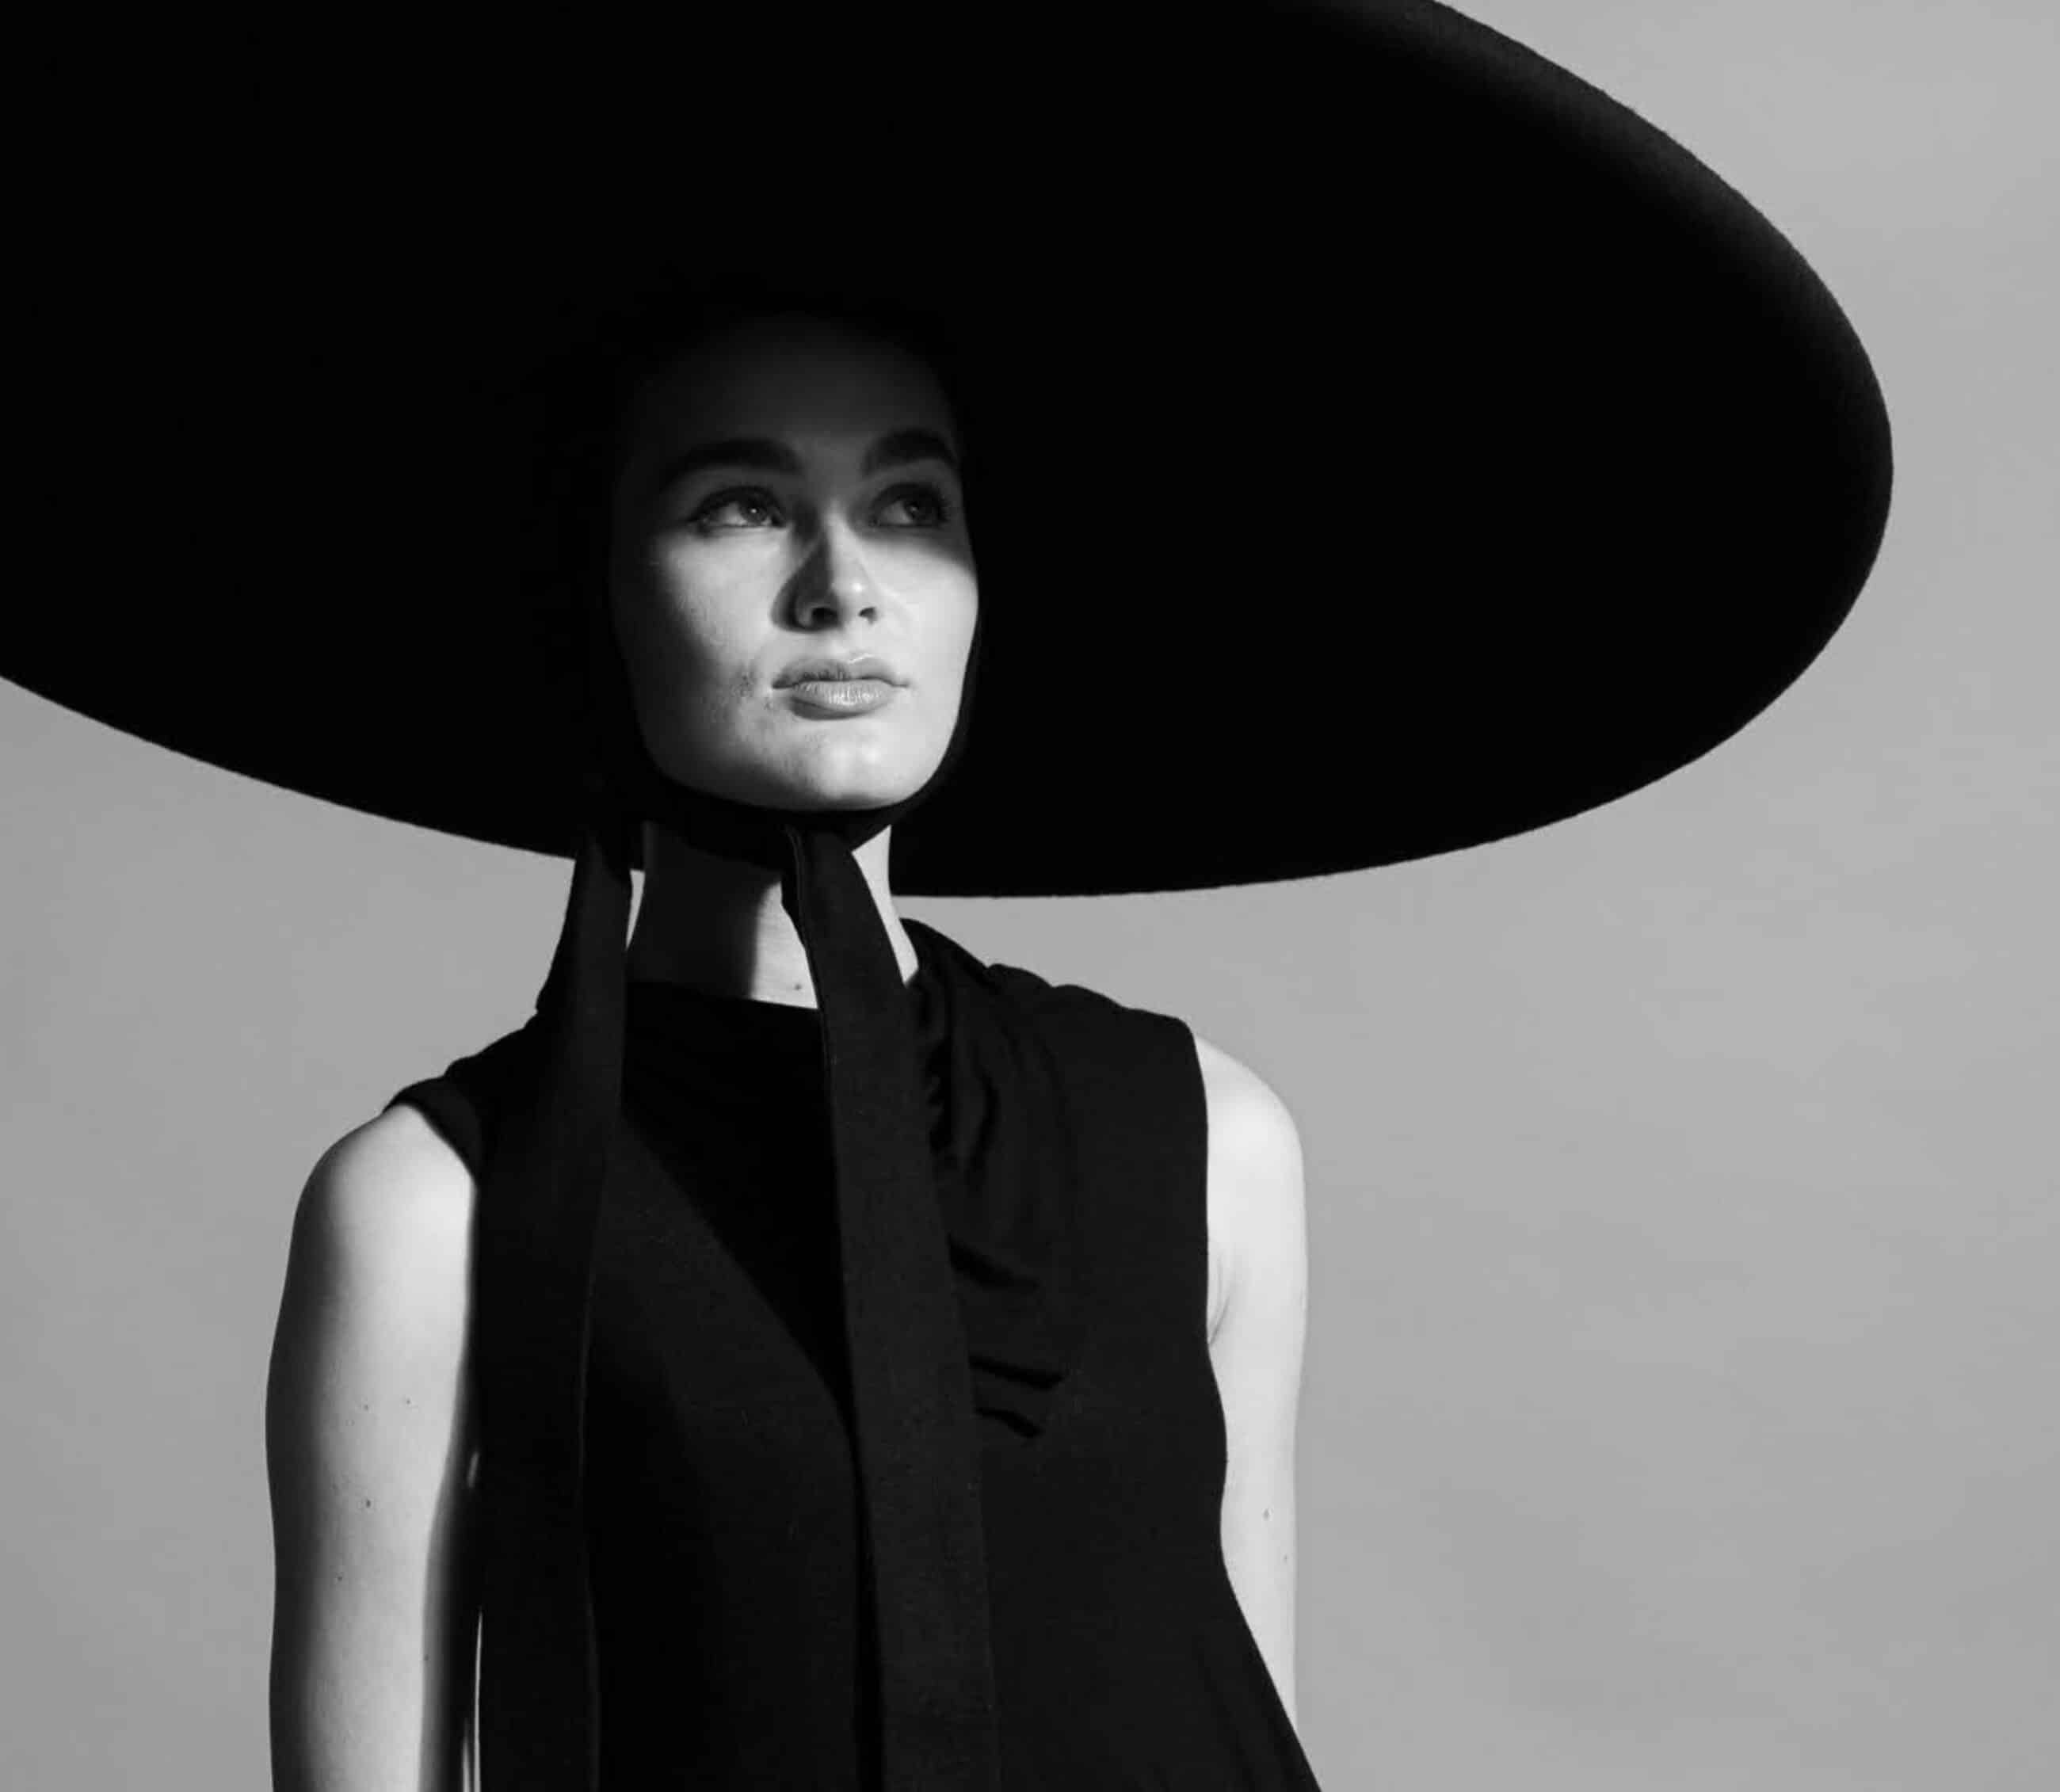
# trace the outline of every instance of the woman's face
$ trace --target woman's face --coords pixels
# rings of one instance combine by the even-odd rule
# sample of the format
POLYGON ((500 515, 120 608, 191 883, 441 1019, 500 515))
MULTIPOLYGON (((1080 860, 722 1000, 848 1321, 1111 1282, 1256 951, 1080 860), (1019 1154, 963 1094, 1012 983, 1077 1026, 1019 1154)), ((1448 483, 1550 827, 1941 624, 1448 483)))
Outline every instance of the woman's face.
POLYGON ((645 740, 658 768, 676 781, 746 803, 782 808, 875 807, 899 800, 928 781, 952 736, 976 615, 976 583, 956 460, 960 447, 941 387, 926 365, 904 349, 834 321, 784 313, 757 317, 703 340, 645 380, 632 404, 614 498, 609 598, 645 740), (797 661, 864 655, 884 661, 896 687, 874 708, 824 709, 787 683, 797 661))

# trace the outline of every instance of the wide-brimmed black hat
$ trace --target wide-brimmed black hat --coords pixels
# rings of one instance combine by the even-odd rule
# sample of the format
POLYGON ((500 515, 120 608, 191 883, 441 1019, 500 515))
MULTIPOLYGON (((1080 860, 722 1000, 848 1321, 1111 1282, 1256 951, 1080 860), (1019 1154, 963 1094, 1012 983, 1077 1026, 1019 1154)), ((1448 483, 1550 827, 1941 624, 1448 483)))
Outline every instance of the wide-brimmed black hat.
MULTIPOLYGON (((1423 0, 1340 6, 741 8, 493 16, 477 26, 178 22, 166 43, 83 42, 28 58, 51 174, 25 207, 32 324, 23 390, 49 570, 9 608, 0 675, 121 729, 270 784, 476 840, 577 857, 566 924, 543 996, 544 1067, 481 1190, 477 1347, 485 1394, 486 1783, 572 1785, 595 1770, 592 1668, 577 1547, 586 1275, 621 1086, 622 941, 637 795, 594 781, 590 665, 610 407, 622 372, 716 300, 835 309, 908 333, 944 377, 961 435, 979 594, 976 686, 938 777, 896 812, 892 883, 904 894, 1044 895, 1191 888, 1361 869, 1496 840, 1597 807, 1683 767, 1743 728, 1796 680, 1849 612, 1882 538, 1891 476, 1886 412, 1861 345, 1804 258, 1715 172, 1608 97, 1497 34, 1423 0)), ((896 965, 840 828, 874 812, 729 817, 736 851, 779 869, 819 994, 877 1636, 881 1783, 921 1788, 998 1784, 962 1329, 926 1184, 896 965)), ((690 836, 722 805, 645 786, 690 836)))
POLYGON ((1887 419, 1866 356, 1832 296, 1775 227, 1689 152, 1577 77, 1439 5, 689 10, 674 26, 503 15, 481 29, 187 30, 158 55, 94 43, 54 59, 63 129, 29 227, 29 393, 42 513, 66 520, 62 570, 10 607, 0 674, 113 726, 267 782, 477 840, 569 856, 578 811, 561 622, 548 614, 561 540, 533 501, 569 373, 653 313, 726 279, 899 303, 958 349, 984 633, 977 722, 951 780, 895 837, 895 887, 919 895, 1036 895, 1196 888, 1363 868, 1497 839, 1600 805, 1680 768, 1745 726, 1797 678, 1846 615, 1878 547, 1890 487, 1887 419))

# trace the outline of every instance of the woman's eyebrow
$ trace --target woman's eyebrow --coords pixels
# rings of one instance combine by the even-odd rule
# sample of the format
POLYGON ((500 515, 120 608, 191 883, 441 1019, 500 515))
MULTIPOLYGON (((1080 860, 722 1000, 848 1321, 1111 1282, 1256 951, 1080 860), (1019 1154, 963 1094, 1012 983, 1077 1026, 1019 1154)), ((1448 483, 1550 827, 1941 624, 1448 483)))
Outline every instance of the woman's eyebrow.
POLYGON ((956 474, 960 470, 958 459, 950 445, 938 433, 926 428, 905 428, 882 435, 867 451, 861 463, 861 474, 867 477, 885 468, 927 459, 936 459, 950 467, 956 474))
MULTIPOLYGON (((737 466, 795 475, 804 470, 800 457, 788 445, 769 437, 731 437, 697 445, 666 461, 654 475, 651 489, 660 495, 693 473, 716 466, 737 466)), ((948 442, 934 429, 912 426, 889 432, 872 442, 862 459, 860 473, 865 477, 884 469, 926 459, 938 459, 957 473, 960 462, 948 442)))

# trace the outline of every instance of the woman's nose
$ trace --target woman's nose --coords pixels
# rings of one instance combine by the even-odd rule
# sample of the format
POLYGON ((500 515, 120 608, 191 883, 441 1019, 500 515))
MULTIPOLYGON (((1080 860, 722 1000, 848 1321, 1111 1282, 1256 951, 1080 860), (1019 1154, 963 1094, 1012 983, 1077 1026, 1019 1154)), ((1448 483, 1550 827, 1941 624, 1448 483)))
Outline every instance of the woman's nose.
POLYGON ((807 620, 823 614, 832 618, 869 613, 876 606, 877 593, 861 548, 850 531, 833 523, 822 531, 797 575, 797 606, 807 620))

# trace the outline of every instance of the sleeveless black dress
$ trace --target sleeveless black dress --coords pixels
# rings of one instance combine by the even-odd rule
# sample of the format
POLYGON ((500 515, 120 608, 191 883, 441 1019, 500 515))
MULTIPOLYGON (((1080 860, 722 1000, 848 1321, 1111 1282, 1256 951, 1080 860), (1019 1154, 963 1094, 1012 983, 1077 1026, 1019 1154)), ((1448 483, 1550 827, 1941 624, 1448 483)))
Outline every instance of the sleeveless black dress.
MULTIPOLYGON (((859 1495, 850 1431, 816 1011, 633 980, 628 986, 623 1104, 638 1171, 613 1182, 598 1219, 588 1372, 585 1519, 599 1663, 601 1784, 609 1788, 870 1788, 871 1638, 861 1616, 859 1495)), ((904 920, 920 960, 911 993, 928 1066, 934 1157, 979 1151, 978 1103, 1007 1101, 1007 1088, 956 1089, 940 978, 974 979, 1049 1043, 1076 1138, 1084 1333, 1077 1359, 1030 1438, 982 1413, 983 1497, 998 1715, 1008 1792, 1268 1792, 1317 1784, 1227 1575, 1220 1540, 1227 1431, 1207 1346, 1206 1106, 1192 1035, 1184 1023, 1009 966, 984 964, 924 923, 904 920)), ((394 1096, 422 1112, 479 1175, 502 1089, 536 1040, 529 1024, 394 1096)))

